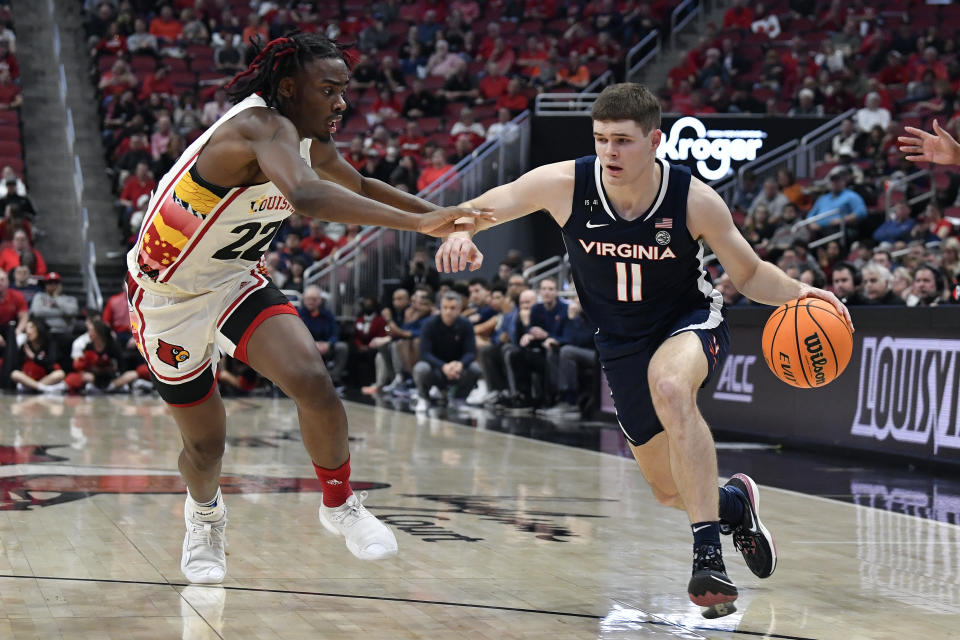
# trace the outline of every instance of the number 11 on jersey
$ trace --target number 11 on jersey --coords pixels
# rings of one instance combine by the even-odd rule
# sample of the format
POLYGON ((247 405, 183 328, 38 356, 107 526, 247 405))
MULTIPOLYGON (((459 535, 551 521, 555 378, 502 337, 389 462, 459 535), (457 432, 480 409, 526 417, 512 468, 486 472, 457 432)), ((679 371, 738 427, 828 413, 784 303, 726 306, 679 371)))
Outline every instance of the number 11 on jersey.
POLYGON ((624 302, 642 300, 642 280, 641 265, 637 263, 631 263, 628 274, 628 264, 623 262, 615 262, 617 278, 617 300, 624 302))

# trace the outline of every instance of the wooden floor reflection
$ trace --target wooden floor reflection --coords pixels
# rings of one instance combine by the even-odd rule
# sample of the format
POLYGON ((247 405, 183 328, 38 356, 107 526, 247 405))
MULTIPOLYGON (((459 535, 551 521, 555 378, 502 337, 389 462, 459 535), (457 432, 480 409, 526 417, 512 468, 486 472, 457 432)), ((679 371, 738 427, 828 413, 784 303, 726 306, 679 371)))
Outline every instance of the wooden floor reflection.
POLYGON ((295 408, 288 399, 228 400, 230 438, 224 465, 224 492, 229 512, 227 580, 222 587, 186 586, 179 571, 183 494, 176 468, 179 437, 162 404, 150 397, 55 398, 0 396, 0 545, 0 638, 375 639, 786 638, 960 638, 960 526, 764 487, 762 507, 782 554, 776 575, 765 581, 756 581, 727 544, 727 569, 742 591, 736 615, 707 621, 684 594, 690 559, 690 539, 683 514, 657 506, 632 460, 453 424, 435 418, 349 403, 354 483, 369 492, 366 505, 397 530, 400 556, 380 564, 358 561, 317 522, 318 486, 298 437, 295 408))

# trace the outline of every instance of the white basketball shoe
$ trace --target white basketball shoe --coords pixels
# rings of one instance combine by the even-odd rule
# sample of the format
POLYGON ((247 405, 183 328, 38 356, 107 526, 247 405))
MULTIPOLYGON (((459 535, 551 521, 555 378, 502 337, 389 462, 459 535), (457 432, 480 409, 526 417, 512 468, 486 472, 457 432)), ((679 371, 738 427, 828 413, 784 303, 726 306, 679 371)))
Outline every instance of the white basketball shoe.
POLYGON ((365 508, 361 502, 367 498, 367 492, 352 494, 342 506, 331 508, 321 504, 319 515, 320 522, 328 531, 345 537, 348 550, 356 557, 363 560, 378 560, 388 558, 397 554, 398 544, 392 531, 365 508))
POLYGON ((226 569, 225 546, 226 509, 218 492, 218 504, 211 508, 199 507, 188 494, 185 504, 184 515, 186 531, 182 548, 181 571, 188 581, 195 584, 219 584, 225 579, 226 569), (220 514, 220 519, 212 520, 208 518, 220 514))

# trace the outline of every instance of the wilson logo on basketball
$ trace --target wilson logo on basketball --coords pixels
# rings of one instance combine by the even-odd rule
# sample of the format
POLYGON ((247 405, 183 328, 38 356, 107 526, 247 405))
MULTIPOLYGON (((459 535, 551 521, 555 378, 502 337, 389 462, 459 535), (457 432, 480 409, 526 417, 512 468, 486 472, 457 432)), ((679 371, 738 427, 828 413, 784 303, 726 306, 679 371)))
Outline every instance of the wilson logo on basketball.
POLYGON ((828 363, 827 359, 823 357, 823 347, 818 333, 814 333, 804 339, 810 363, 817 385, 822 385, 826 383, 826 377, 824 371, 824 366, 828 363))
POLYGON ((168 343, 162 340, 158 340, 158 346, 156 353, 159 359, 163 362, 175 368, 179 368, 179 364, 187 360, 190 356, 189 352, 179 345, 168 343))

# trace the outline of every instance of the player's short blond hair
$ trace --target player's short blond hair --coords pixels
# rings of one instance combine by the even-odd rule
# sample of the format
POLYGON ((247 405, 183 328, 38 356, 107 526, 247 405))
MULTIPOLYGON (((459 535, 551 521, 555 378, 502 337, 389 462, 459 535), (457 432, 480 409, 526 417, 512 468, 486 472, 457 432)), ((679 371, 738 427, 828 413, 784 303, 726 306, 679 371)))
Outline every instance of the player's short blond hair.
POLYGON ((594 103, 591 112, 591 116, 594 121, 608 121, 631 120, 637 123, 645 135, 658 128, 661 122, 661 107, 658 99, 646 86, 635 83, 618 83, 606 87, 594 103))

